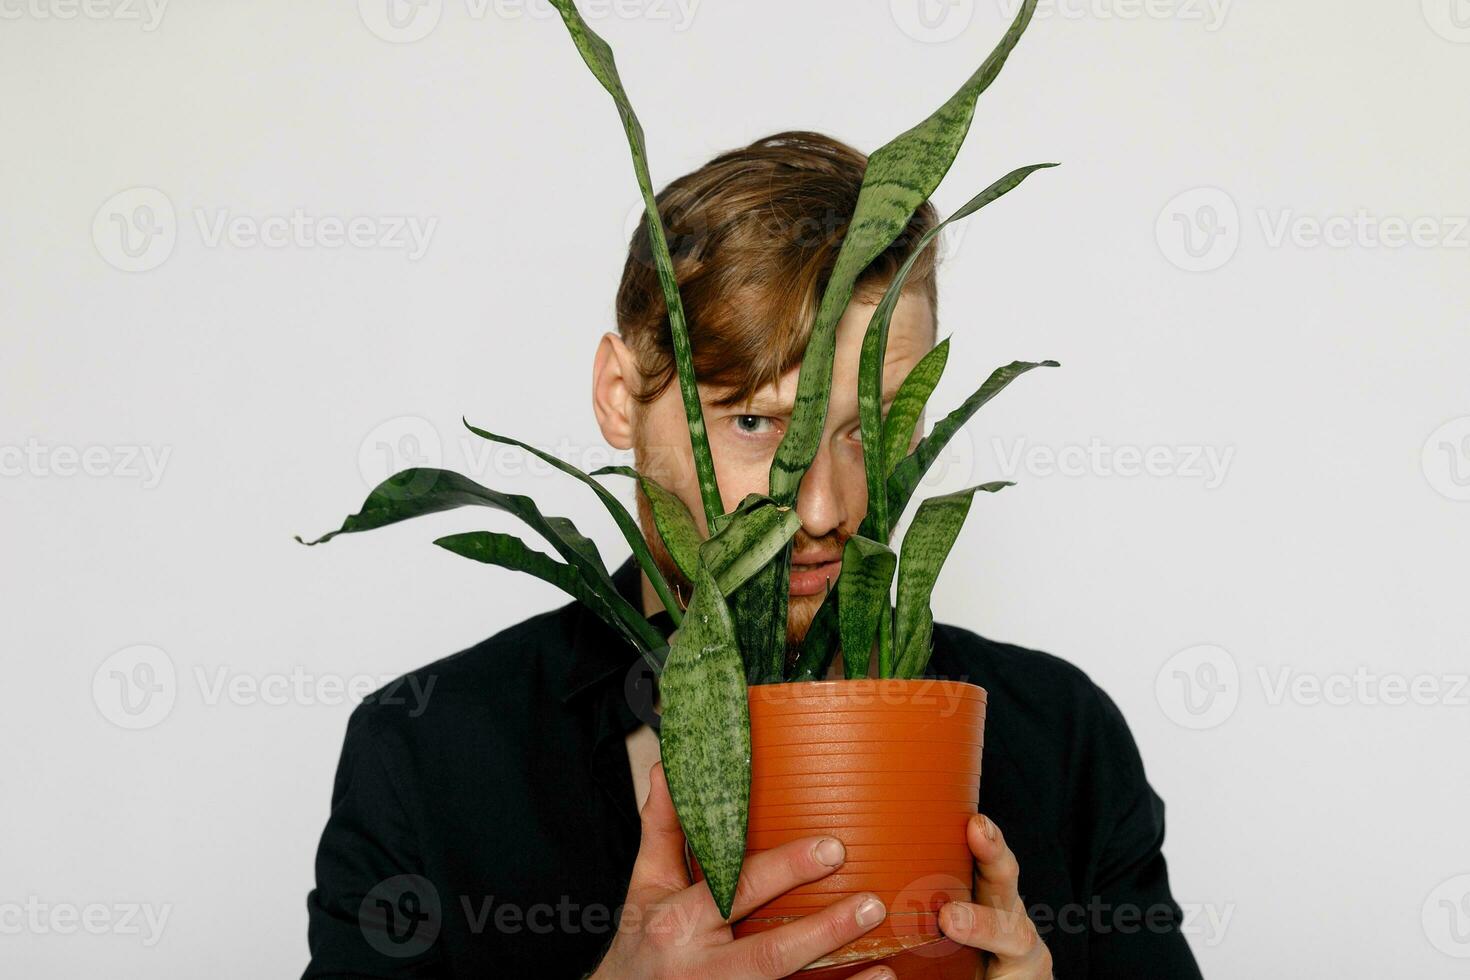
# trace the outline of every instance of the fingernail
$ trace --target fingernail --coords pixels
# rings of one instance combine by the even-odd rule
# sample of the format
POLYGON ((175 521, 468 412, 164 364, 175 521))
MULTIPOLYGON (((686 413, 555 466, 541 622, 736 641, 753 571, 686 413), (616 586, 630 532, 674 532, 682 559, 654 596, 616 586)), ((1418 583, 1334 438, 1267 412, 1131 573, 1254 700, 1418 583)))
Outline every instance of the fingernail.
POLYGON ((958 931, 968 930, 972 927, 974 919, 971 909, 962 903, 951 903, 946 906, 951 927, 958 931))
POLYGON ((986 815, 978 815, 983 835, 986 839, 994 841, 995 837, 995 825, 986 815))
POLYGON ((870 897, 859 906, 855 914, 856 923, 865 928, 871 927, 882 921, 886 913, 885 907, 881 901, 875 897, 870 897))
POLYGON ((829 837, 819 842, 814 849, 814 854, 818 861, 829 867, 836 867, 842 863, 845 857, 845 848, 839 840, 829 837))
POLYGON ((896 975, 885 968, 880 970, 873 975, 873 980, 897 980, 896 975))

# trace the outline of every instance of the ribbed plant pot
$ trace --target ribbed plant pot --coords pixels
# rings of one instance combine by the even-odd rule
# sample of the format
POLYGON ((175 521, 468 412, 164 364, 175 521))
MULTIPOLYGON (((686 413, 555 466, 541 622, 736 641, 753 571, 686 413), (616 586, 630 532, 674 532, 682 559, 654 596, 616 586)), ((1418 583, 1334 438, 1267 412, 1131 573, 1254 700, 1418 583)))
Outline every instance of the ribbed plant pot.
POLYGON ((951 943, 938 929, 938 909, 949 900, 971 900, 973 860, 966 841, 966 824, 977 808, 986 703, 985 689, 968 683, 928 679, 866 680, 764 684, 748 688, 752 738, 752 775, 747 840, 747 856, 808 835, 832 835, 844 841, 847 859, 833 874, 782 895, 733 925, 737 938, 770 929, 852 894, 875 892, 889 909, 884 923, 801 973, 807 980, 837 980, 883 962, 904 978, 971 980, 977 973, 980 952, 951 943))

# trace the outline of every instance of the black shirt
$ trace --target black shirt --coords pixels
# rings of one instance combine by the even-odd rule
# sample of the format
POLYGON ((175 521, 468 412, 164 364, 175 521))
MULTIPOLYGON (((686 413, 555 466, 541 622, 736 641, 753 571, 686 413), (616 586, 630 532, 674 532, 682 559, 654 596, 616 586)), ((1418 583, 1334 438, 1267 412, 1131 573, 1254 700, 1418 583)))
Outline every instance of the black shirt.
MULTIPOLYGON (((624 736, 651 718, 649 675, 633 648, 583 604, 572 602, 514 625, 477 645, 398 679, 364 701, 350 718, 316 861, 316 887, 308 894, 310 962, 303 977, 582 978, 595 967, 612 937, 638 845, 640 827, 624 736)), ((1051 655, 989 640, 961 627, 936 623, 929 676, 970 681, 989 691, 979 807, 1000 825, 1021 866, 1020 892, 1053 956, 1056 977, 1193 978, 1200 976, 1181 932, 1181 912, 1171 897, 1163 855, 1163 804, 1146 781, 1138 750, 1118 709, 1080 670, 1051 655)), ((641 573, 630 557, 613 575, 620 592, 641 609, 641 573)), ((653 617, 667 633, 667 613, 653 617)))

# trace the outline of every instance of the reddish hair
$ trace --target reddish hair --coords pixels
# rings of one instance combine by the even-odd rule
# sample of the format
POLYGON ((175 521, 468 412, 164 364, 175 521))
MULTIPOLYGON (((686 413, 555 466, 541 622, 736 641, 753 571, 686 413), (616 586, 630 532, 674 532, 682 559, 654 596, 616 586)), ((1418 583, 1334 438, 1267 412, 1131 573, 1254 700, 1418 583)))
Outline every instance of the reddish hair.
MULTIPOLYGON (((791 131, 774 134, 718 156, 696 170, 673 181, 656 196, 686 316, 697 380, 724 391, 717 405, 742 405, 759 389, 774 382, 801 362, 822 293, 829 279, 862 184, 868 157, 846 144, 816 132, 791 131)), ((640 223, 632 238, 616 300, 617 328, 637 359, 647 385, 634 396, 644 405, 660 396, 677 377, 667 310, 652 259, 646 221, 640 223)), ((920 238, 939 221, 933 205, 926 201, 917 209, 903 233, 858 276, 854 295, 875 303, 920 238)), ((926 298, 937 318, 936 252, 932 241, 915 263, 904 289, 926 298)))

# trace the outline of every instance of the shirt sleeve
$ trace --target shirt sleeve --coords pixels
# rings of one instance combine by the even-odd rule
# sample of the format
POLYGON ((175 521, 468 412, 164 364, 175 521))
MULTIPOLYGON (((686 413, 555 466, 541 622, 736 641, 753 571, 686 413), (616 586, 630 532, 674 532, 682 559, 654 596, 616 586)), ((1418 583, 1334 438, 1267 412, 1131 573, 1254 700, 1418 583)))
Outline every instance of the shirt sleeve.
POLYGON ((350 717, 334 782, 329 815, 315 857, 315 888, 307 895, 310 959, 302 980, 433 978, 447 976, 437 939, 442 921, 442 904, 433 885, 424 874, 418 836, 412 823, 411 788, 404 783, 408 767, 391 765, 393 741, 381 735, 368 704, 362 704, 350 717))
POLYGON ((1164 838, 1164 803, 1147 782, 1139 750, 1118 707, 1098 688, 1102 717, 1102 751, 1111 778, 1107 793, 1110 802, 1102 810, 1108 816, 1095 869, 1093 900, 1096 904, 1089 936, 1090 973, 1098 977, 1137 980, 1199 980, 1200 972, 1182 930, 1183 914, 1171 893, 1162 847, 1164 838))

